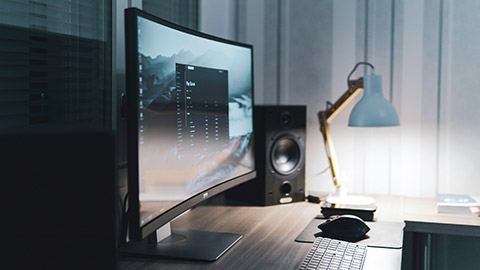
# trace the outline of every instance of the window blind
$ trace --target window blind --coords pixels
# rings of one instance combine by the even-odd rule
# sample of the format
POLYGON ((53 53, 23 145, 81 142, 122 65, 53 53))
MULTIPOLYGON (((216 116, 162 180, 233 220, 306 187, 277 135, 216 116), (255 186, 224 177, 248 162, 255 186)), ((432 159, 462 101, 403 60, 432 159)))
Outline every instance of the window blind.
POLYGON ((196 30, 198 29, 198 15, 199 11, 198 4, 198 0, 164 0, 160 1, 156 0, 142 0, 142 9, 154 15, 167 20, 186 27, 196 30))
POLYGON ((111 43, 111 1, 85 0, 65 0, 61 1, 35 0, 3 0, 0 12, 0 130, 11 131, 16 129, 55 128, 104 128, 111 126, 111 43))

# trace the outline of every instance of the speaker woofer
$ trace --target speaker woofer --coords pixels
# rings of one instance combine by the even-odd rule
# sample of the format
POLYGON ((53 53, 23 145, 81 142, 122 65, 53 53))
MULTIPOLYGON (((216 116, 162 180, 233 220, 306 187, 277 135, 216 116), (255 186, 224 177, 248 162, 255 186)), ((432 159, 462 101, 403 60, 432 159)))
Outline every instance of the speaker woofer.
POLYGON ((277 139, 274 143, 271 149, 270 156, 271 164, 274 170, 278 173, 284 175, 288 175, 296 171, 301 164, 302 158, 302 151, 298 141, 294 136, 284 136, 277 139))

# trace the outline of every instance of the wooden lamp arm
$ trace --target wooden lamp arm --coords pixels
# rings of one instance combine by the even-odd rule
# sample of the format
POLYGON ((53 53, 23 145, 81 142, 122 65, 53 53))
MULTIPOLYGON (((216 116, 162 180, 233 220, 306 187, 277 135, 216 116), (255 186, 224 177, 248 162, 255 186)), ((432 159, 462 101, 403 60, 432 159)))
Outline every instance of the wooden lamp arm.
POLYGON ((342 184, 340 180, 337 178, 337 174, 336 169, 338 169, 338 164, 334 147, 333 142, 331 138, 329 126, 328 124, 329 120, 334 118, 334 116, 358 94, 360 89, 363 89, 363 79, 362 77, 356 80, 348 80, 348 85, 349 87, 346 91, 336 102, 332 104, 327 101, 327 106, 326 110, 320 111, 318 112, 318 116, 320 127, 320 131, 322 134, 327 155, 335 187, 340 188, 342 184))

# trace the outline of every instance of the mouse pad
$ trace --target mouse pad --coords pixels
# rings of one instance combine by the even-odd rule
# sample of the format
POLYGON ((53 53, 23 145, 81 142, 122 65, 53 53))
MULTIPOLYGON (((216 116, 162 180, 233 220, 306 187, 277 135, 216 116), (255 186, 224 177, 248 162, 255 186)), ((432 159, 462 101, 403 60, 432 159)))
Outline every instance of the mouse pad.
MULTIPOLYGON (((376 221, 374 222, 365 222, 370 228, 366 238, 359 241, 357 243, 365 245, 372 247, 379 247, 399 249, 402 248, 404 222, 388 222, 376 221)), ((326 219, 318 217, 313 219, 297 237, 294 241, 298 242, 313 243, 315 238, 315 234, 321 231, 317 226, 325 221, 326 219)))

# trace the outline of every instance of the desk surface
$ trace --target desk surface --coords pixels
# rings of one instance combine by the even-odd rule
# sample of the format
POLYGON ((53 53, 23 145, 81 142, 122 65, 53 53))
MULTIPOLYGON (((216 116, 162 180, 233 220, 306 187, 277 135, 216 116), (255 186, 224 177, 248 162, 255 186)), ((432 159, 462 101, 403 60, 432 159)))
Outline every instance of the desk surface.
POLYGON ((407 221, 418 222, 433 223, 472 226, 480 226, 480 217, 477 217, 465 215, 460 215, 441 213, 437 213, 436 204, 436 199, 432 198, 418 198, 388 195, 375 196, 375 198, 379 207, 376 214, 383 221, 407 221))
POLYGON ((243 234, 243 238, 221 257, 217 261, 210 263, 155 259, 121 258, 120 269, 161 269, 171 267, 177 269, 204 269, 208 268, 217 269, 257 269, 261 268, 272 269, 293 269, 297 268, 312 244, 298 243, 294 241, 296 237, 303 229, 319 212, 319 205, 311 204, 302 202, 285 205, 261 207, 213 206, 202 206, 194 209, 172 222, 172 227, 243 234))
POLYGON ((379 219, 384 220, 401 221, 405 221, 406 225, 404 230, 414 232, 439 234, 450 235, 454 235, 475 236, 480 237, 480 217, 465 215, 461 215, 442 213, 437 213, 436 203, 436 199, 430 198, 417 198, 397 196, 376 196, 377 202, 379 207, 378 212, 379 219))
MULTIPOLYGON (((212 263, 157 259, 133 258, 122 258, 119 265, 120 269, 243 269, 297 269, 312 244, 294 242, 297 236, 320 211, 319 205, 303 202, 284 205, 261 207, 225 206, 203 206, 195 208, 172 222, 172 227, 243 234, 243 238, 226 253, 216 261, 212 263)), ((480 218, 436 213, 435 199, 420 199, 397 196, 376 196, 378 208, 375 216, 377 220, 390 221, 416 220, 426 222, 471 225, 480 226, 480 218)), ((400 269, 400 250, 373 249, 370 253, 376 257, 394 256, 389 260, 394 261, 395 269, 400 269)))

